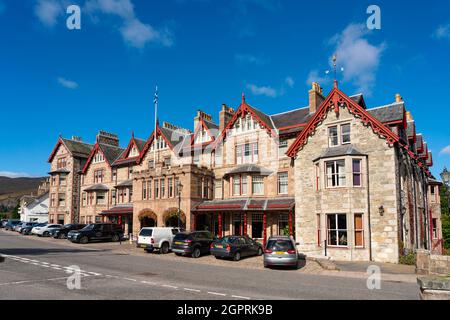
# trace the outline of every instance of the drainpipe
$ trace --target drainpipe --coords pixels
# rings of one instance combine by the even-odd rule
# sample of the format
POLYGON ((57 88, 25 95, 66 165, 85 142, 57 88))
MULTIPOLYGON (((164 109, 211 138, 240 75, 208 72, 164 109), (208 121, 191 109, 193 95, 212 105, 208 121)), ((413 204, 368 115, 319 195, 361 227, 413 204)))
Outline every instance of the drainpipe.
POLYGON ((369 160, 367 154, 366 156, 366 171, 367 191, 367 198, 368 218, 368 226, 369 246, 369 260, 373 262, 372 251, 372 244, 371 225, 371 213, 370 198, 370 194, 369 190, 370 186, 369 171, 369 160))

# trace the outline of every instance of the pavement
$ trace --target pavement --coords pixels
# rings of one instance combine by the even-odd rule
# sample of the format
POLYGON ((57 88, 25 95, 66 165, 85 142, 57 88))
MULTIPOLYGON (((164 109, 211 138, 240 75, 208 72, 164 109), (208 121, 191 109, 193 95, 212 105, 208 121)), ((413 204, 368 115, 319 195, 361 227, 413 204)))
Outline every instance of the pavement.
POLYGON ((262 264, 262 257, 244 259, 238 262, 217 259, 209 255, 196 259, 169 254, 147 253, 127 242, 117 243, 91 243, 86 245, 74 244, 66 240, 28 236, 23 236, 14 232, 0 230, 0 255, 6 259, 0 265, 0 299, 138 299, 163 300, 172 299, 191 300, 234 299, 238 300, 279 299, 419 299, 419 291, 415 276, 409 268, 402 269, 395 266, 381 266, 382 273, 380 289, 368 290, 366 269, 368 265, 335 262, 341 271, 323 269, 318 262, 307 259, 302 261, 297 270, 274 269, 265 269, 262 264), (81 289, 69 289, 67 285, 68 279, 73 282, 73 271, 76 267, 80 267, 81 289))

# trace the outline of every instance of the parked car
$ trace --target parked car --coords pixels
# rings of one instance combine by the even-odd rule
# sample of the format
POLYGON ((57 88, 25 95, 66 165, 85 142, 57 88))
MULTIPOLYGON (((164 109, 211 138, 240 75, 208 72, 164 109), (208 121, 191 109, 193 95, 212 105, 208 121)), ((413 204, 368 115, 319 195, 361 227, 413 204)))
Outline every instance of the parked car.
POLYGON ((107 240, 111 241, 116 242, 123 238, 123 230, 121 226, 117 224, 103 223, 94 223, 90 224, 79 230, 75 230, 69 231, 66 238, 72 242, 85 244, 91 241, 102 240, 107 240))
POLYGON ((59 229, 63 226, 60 224, 46 224, 46 225, 38 227, 38 226, 32 228, 31 233, 32 234, 34 234, 38 236, 42 236, 46 237, 50 235, 50 231, 54 229, 59 229))
POLYGON ((35 227, 42 227, 48 224, 46 223, 34 223, 31 225, 27 225, 29 226, 22 227, 21 232, 21 234, 26 235, 27 235, 31 234, 31 230, 35 227))
POLYGON ((198 258, 205 253, 209 253, 211 243, 217 239, 213 234, 208 231, 196 231, 194 232, 181 232, 175 235, 172 246, 172 251, 177 255, 190 255, 194 258, 198 258))
POLYGON ((3 219, 1 220, 0 221, 0 228, 4 228, 6 224, 8 221, 8 219, 3 219))
POLYGON ((16 219, 8 219, 7 223, 5 225, 5 230, 13 230, 15 226, 19 224, 20 222, 21 224, 21 221, 16 219))
POLYGON ((263 253, 263 247, 261 244, 247 236, 225 236, 211 243, 210 248, 210 253, 217 258, 231 258, 235 261, 239 261, 243 257, 254 256, 256 255, 261 256, 263 253))
POLYGON ((264 252, 264 267, 275 266, 285 266, 298 267, 299 256, 296 248, 296 244, 292 238, 288 236, 273 236, 268 239, 264 252))
POLYGON ((22 233, 23 228, 30 226, 36 226, 37 224, 38 223, 30 222, 24 222, 22 223, 17 225, 14 230, 20 233, 22 233))
POLYGON ((87 225, 85 224, 67 224, 62 227, 63 228, 52 230, 50 234, 53 238, 58 239, 62 239, 67 238, 67 234, 71 231, 74 230, 78 230, 82 229, 87 225))
POLYGON ((174 236, 181 231, 179 228, 169 227, 145 227, 140 230, 140 232, 138 236, 137 247, 142 248, 149 253, 154 251, 156 249, 164 254, 168 253, 172 246, 174 236))
POLYGON ((18 232, 20 232, 22 225, 26 222, 21 221, 17 224, 16 224, 12 230, 18 232))

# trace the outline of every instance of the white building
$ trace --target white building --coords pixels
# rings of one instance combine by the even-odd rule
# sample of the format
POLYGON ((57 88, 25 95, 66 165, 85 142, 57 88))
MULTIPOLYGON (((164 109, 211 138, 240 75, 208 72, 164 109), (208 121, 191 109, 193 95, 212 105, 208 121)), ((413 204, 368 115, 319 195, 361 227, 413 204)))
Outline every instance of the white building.
POLYGON ((37 197, 32 198, 26 195, 27 199, 22 199, 19 214, 20 212, 20 220, 26 222, 34 222, 43 223, 47 222, 48 218, 49 196, 48 192, 37 197))

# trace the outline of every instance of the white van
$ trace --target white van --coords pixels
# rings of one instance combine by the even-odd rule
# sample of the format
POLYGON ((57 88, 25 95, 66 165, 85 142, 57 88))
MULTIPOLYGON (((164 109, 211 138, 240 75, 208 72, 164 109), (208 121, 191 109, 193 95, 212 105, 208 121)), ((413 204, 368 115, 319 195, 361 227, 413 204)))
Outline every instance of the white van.
POLYGON ((174 236, 182 230, 180 228, 170 227, 145 227, 140 230, 138 238, 137 245, 138 248, 144 248, 144 250, 148 252, 152 252, 156 249, 164 254, 168 253, 172 246, 172 241, 174 236))

